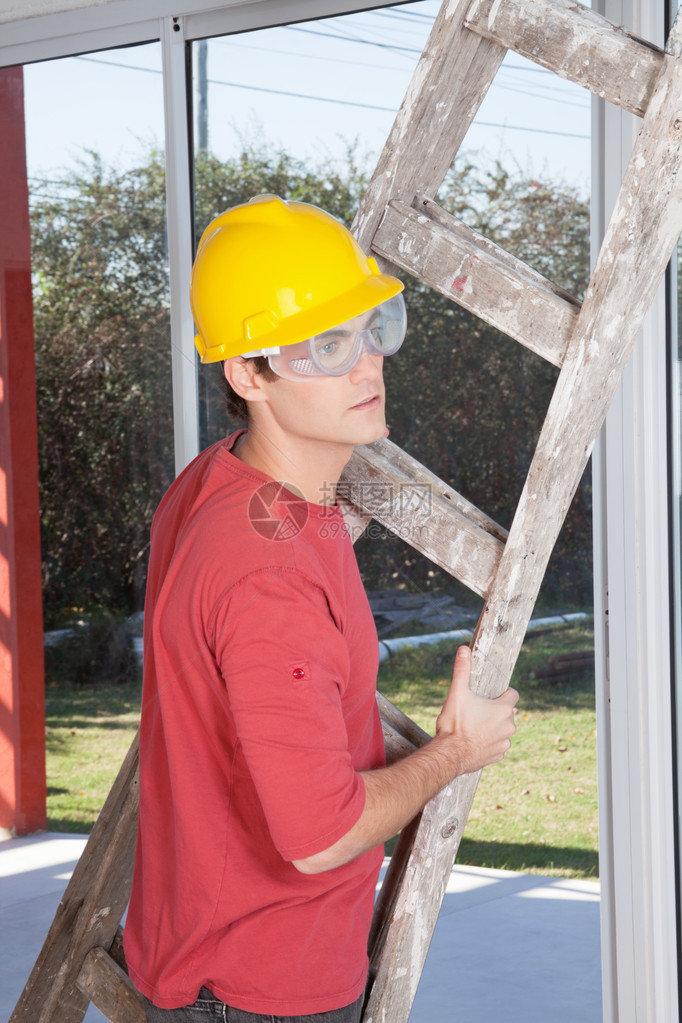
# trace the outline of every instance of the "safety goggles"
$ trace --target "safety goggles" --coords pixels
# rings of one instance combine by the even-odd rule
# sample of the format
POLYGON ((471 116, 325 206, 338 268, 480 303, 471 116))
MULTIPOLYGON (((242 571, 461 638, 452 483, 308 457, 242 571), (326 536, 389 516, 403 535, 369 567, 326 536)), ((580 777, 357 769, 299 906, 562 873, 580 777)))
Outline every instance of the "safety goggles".
POLYGON ((358 363, 365 352, 387 356, 394 354, 402 345, 406 331, 406 312, 403 297, 400 293, 362 315, 365 326, 358 330, 357 325, 358 317, 304 341, 283 347, 267 348, 242 354, 246 358, 266 355, 271 369, 279 376, 297 382, 303 377, 322 376, 341 376, 350 372, 358 363))

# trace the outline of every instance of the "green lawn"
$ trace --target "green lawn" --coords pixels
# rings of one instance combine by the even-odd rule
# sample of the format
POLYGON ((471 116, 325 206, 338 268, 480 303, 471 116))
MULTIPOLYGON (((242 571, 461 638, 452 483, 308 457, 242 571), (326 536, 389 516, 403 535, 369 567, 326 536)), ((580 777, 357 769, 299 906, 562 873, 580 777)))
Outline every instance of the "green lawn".
MULTIPOLYGON (((522 694, 516 713, 517 730, 511 750, 502 763, 484 770, 458 856, 460 862, 570 877, 594 877, 598 874, 597 839, 596 742, 593 677, 588 672, 571 683, 527 681, 528 673, 557 652, 592 648, 592 626, 567 628, 528 636, 513 681, 522 694)), ((73 688, 47 685, 47 721, 48 817, 50 831, 89 832, 138 726, 140 696, 139 684, 73 688)), ((379 686, 386 695, 431 733, 450 680, 455 647, 448 643, 407 649, 393 655, 380 669, 379 686)))
MULTIPOLYGON (((593 675, 587 672, 571 683, 528 681, 530 671, 546 664, 548 657, 559 652, 591 649, 593 642, 591 625, 528 635, 512 680, 521 693, 516 712, 517 731, 511 748, 504 761, 483 771, 457 859, 462 863, 570 877, 595 877, 598 873, 597 793, 596 780, 596 730, 593 675)), ((383 693, 431 733, 450 680, 455 647, 444 642, 436 646, 420 646, 399 652, 381 666, 378 684, 383 693)))
POLYGON ((139 721, 141 686, 129 683, 125 685, 108 684, 92 688, 67 688, 48 685, 46 692, 47 809, 49 830, 89 833, 136 732, 139 721))

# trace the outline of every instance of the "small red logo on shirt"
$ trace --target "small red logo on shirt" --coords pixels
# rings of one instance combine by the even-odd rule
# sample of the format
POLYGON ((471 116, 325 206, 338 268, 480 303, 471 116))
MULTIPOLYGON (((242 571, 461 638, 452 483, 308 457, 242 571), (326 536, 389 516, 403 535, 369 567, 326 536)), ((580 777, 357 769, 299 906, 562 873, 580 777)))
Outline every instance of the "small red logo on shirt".
POLYGON ((310 681, 310 669, 307 661, 302 661, 298 662, 294 662, 291 666, 291 676, 296 681, 310 681))
POLYGON ((251 525, 258 534, 268 540, 279 541, 289 540, 298 535, 305 526, 308 516, 308 505, 304 498, 292 485, 274 481, 270 481, 260 486, 253 494, 249 502, 248 515, 251 525))

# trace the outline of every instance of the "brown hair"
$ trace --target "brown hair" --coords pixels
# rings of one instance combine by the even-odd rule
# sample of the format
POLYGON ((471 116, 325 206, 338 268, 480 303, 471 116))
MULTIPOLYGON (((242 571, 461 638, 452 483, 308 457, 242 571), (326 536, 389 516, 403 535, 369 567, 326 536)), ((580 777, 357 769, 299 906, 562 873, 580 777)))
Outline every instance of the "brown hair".
MULTIPOLYGON (((240 395, 235 392, 223 373, 223 382, 225 405, 228 415, 248 425, 249 417, 248 402, 240 395)), ((253 363, 257 374, 261 374, 269 381, 277 380, 277 376, 270 367, 267 358, 263 356, 256 356, 248 360, 253 363)))

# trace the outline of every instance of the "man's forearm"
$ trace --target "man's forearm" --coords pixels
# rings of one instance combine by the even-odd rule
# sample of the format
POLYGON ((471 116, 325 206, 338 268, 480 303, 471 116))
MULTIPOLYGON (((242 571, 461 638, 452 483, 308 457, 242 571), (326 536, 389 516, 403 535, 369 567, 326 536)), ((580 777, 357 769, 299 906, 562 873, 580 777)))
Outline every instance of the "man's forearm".
POLYGON ((514 730, 513 711, 519 695, 511 688, 495 699, 487 699, 472 692, 469 687, 471 652, 463 646, 456 656, 452 684, 436 725, 436 736, 422 748, 390 766, 362 773, 366 796, 363 812, 353 827, 339 840, 323 852, 302 860, 293 861, 302 873, 318 873, 342 865, 396 834, 443 788, 457 776, 470 773, 502 759, 509 747, 514 730))
POLYGON ((460 767, 464 760, 457 748, 457 739, 437 736, 426 745, 406 758, 387 767, 361 773, 365 788, 365 803, 361 816, 353 827, 336 843, 321 853, 303 860, 295 861, 294 865, 303 873, 318 873, 342 865, 392 837, 420 812, 424 805, 455 777, 463 772, 460 767))

